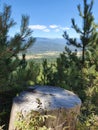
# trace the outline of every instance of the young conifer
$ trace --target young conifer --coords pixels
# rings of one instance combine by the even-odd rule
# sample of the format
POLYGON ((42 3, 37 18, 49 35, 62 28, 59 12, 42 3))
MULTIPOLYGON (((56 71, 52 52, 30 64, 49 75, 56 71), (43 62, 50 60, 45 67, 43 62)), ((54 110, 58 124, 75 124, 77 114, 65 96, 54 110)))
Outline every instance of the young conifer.
POLYGON ((70 38, 67 33, 68 32, 64 32, 64 33, 63 37, 67 40, 67 44, 70 45, 72 45, 76 47, 76 48, 80 48, 82 56, 81 54, 81 60, 83 65, 84 65, 86 58, 86 53, 89 49, 90 48, 92 47, 93 49, 93 45, 96 44, 98 37, 98 33, 96 31, 96 26, 94 24, 94 17, 92 13, 93 1, 93 0, 89 3, 91 4, 88 4, 87 0, 83 0, 84 6, 83 5, 83 10, 81 9, 81 5, 78 5, 77 7, 79 12, 79 16, 82 18, 82 27, 80 27, 75 23, 75 19, 73 17, 72 22, 72 27, 76 32, 77 33, 78 33, 80 37, 78 41, 76 38, 70 38))
POLYGON ((20 31, 20 32, 15 34, 13 37, 9 37, 9 32, 10 28, 12 28, 15 24, 14 20, 11 17, 11 6, 9 6, 5 5, 3 10, 4 11, 0 12, 0 89, 1 91, 4 87, 8 87, 11 79, 10 78, 11 73, 16 70, 16 69, 19 65, 20 62, 17 55, 20 52, 26 50, 29 46, 33 44, 35 40, 36 39, 31 36, 32 35, 32 31, 28 28, 29 21, 29 17, 27 16, 22 16, 20 31))

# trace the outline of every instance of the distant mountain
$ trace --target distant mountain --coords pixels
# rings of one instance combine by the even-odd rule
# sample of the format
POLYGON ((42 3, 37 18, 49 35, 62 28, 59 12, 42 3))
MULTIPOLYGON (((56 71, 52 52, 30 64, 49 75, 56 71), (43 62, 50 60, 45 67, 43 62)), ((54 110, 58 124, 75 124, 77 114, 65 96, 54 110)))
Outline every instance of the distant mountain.
MULTIPOLYGON (((63 52, 66 45, 66 40, 62 38, 53 38, 55 39, 49 38, 42 38, 38 37, 37 36, 36 41, 27 51, 28 53, 33 54, 41 54, 51 52, 57 52, 59 53, 63 52)), ((72 51, 73 49, 74 51, 74 47, 70 46, 72 51)))

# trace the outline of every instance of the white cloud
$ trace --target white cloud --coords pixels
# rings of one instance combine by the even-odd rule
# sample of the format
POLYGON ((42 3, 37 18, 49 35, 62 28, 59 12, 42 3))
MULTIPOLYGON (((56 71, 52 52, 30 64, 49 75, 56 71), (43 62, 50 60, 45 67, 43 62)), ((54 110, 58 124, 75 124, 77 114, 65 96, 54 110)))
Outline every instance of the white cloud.
POLYGON ((67 27, 60 27, 62 31, 63 30, 69 30, 71 28, 67 27))
POLYGON ((59 26, 54 24, 49 26, 49 27, 53 29, 56 28, 60 27, 59 26))
POLYGON ((56 29, 53 31, 58 32, 64 30, 62 31, 66 30, 69 30, 71 28, 67 27, 64 27, 60 25, 53 24, 48 26, 52 29, 56 29))
POLYGON ((55 29, 55 32, 59 32, 61 30, 59 29, 55 29))
POLYGON ((67 27, 64 27, 60 25, 52 24, 47 27, 48 26, 44 25, 37 24, 35 25, 30 25, 29 28, 33 30, 40 30, 46 32, 54 31, 55 32, 61 32, 59 31, 69 30, 71 28, 67 27))
POLYGON ((47 28, 47 26, 43 25, 30 25, 29 28, 33 30, 43 30, 47 28))
POLYGON ((50 32, 50 30, 49 29, 45 29, 42 31, 46 32, 50 32))

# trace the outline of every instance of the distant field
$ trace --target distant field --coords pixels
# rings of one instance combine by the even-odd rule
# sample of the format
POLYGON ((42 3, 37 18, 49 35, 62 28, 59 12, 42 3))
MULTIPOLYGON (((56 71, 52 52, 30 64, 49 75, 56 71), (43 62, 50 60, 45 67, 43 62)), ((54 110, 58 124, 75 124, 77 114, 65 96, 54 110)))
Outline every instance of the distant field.
MULTIPOLYGON (((56 60, 56 59, 59 55, 61 53, 57 52, 45 52, 47 53, 37 54, 26 54, 26 60, 33 60, 37 62, 42 62, 44 58, 45 59, 46 59, 51 62, 56 60)), ((19 56, 20 60, 22 57, 22 55, 20 53, 19 56)))
MULTIPOLYGON (((56 59, 59 55, 60 53, 64 51, 64 48, 66 44, 65 45, 65 40, 63 39, 55 39, 41 38, 36 38, 36 42, 33 44, 35 45, 33 45, 29 48, 28 49, 26 52, 23 53, 26 53, 26 59, 29 60, 33 59, 35 60, 46 59, 44 58, 51 59, 56 59)), ((19 56, 20 59, 22 57, 20 53, 19 56)))
MULTIPOLYGON (((23 53, 26 53, 26 59, 28 60, 32 60, 30 59, 36 60, 45 59, 45 58, 50 60, 55 59, 64 51, 65 46, 68 46, 66 43, 65 39, 55 38, 57 39, 42 38, 36 38, 36 42, 25 52, 23 53)), ((76 49, 72 46, 69 46, 72 51, 73 51, 76 49)), ((19 56, 20 59, 22 57, 20 53, 19 56)))

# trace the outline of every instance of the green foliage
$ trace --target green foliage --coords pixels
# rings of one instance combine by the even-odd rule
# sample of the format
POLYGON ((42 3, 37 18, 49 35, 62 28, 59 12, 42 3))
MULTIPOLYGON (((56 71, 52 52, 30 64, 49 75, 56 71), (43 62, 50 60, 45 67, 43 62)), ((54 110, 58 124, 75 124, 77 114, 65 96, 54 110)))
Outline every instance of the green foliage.
POLYGON ((40 70, 39 65, 38 64, 33 62, 34 61, 29 61, 31 62, 28 62, 26 67, 24 68, 21 67, 21 66, 17 68, 17 70, 13 72, 10 78, 11 79, 10 83, 11 81, 11 84, 14 84, 11 86, 14 86, 15 89, 15 85, 16 83, 16 87, 17 89, 21 88, 19 89, 24 89, 31 85, 33 85, 37 84, 37 80, 40 70))
POLYGON ((17 54, 21 51, 23 51, 27 49, 35 40, 32 36, 31 37, 32 31, 28 28, 28 24, 29 20, 28 16, 22 16, 21 26, 20 29, 20 33, 16 33, 15 36, 11 37, 8 36, 8 33, 11 27, 13 27, 15 24, 14 20, 11 17, 11 7, 6 5, 5 5, 3 10, 4 11, 0 12, 0 91, 3 90, 7 89, 5 88, 10 86, 10 83, 9 78, 13 71, 15 71, 18 66, 19 66, 20 60, 18 58, 17 54))
POLYGON ((39 105, 38 104, 38 109, 39 107, 40 111, 43 111, 44 113, 43 114, 37 111, 35 111, 33 110, 25 115, 22 114, 22 112, 17 113, 17 115, 15 123, 15 130, 49 130, 51 129, 46 127, 48 126, 45 126, 45 123, 46 119, 51 118, 51 119, 56 117, 49 115, 44 114, 48 112, 44 112, 44 110, 41 108, 41 104, 42 104, 40 100, 40 99, 37 98, 36 100, 39 105))
POLYGON ((54 85, 54 81, 55 83, 54 78, 54 73, 55 69, 54 64, 48 62, 46 58, 45 60, 43 60, 42 66, 41 79, 41 84, 46 85, 54 85))
POLYGON ((80 41, 76 41, 78 40, 75 38, 70 38, 67 33, 68 32, 64 32, 64 37, 67 41, 68 46, 69 45, 72 45, 77 48, 76 49, 75 52, 72 52, 69 48, 65 47, 65 50, 60 56, 57 60, 57 71, 56 78, 59 85, 66 88, 66 87, 71 90, 72 90, 79 95, 83 102, 87 97, 91 97, 92 94, 93 96, 93 92, 91 91, 95 90, 96 87, 97 89, 97 84, 98 80, 97 75, 98 75, 97 68, 98 64, 96 60, 98 54, 97 51, 98 47, 97 46, 98 38, 98 33, 94 22, 94 18, 92 12, 93 2, 92 0, 90 4, 87 3, 87 0, 84 0, 84 6, 83 11, 81 11, 81 7, 82 6, 78 5, 78 9, 80 17, 81 17, 83 22, 83 26, 81 28, 76 24, 74 19, 72 19, 72 26, 75 31, 80 35, 80 41), (80 48, 80 52, 81 54, 82 55, 78 56, 77 49, 79 52, 78 48, 80 48), (65 83, 65 87, 64 85, 65 83))
POLYGON ((78 56, 77 58, 77 52, 71 52, 71 50, 69 48, 65 47, 65 51, 61 54, 59 58, 57 58, 57 65, 56 69, 57 67, 57 72, 55 74, 55 78, 57 82, 58 85, 65 88, 72 90, 73 85, 73 81, 75 84, 74 87, 75 89, 75 85, 77 87, 76 85, 78 84, 78 81, 80 82, 80 76, 82 74, 77 70, 80 70, 81 66, 81 63, 77 62, 80 60, 78 56), (75 83, 75 79, 78 78, 79 80, 77 80, 75 83))
MULTIPOLYGON (((11 17, 11 6, 9 6, 5 5, 2 12, 0 10, 0 120, 0 125, 5 124, 4 130, 5 129, 7 129, 6 126, 7 128, 9 117, 11 107, 12 99, 17 93, 19 91, 18 89, 21 84, 18 84, 17 80, 15 79, 14 74, 17 71, 18 74, 16 75, 20 76, 18 72, 20 67, 20 61, 21 61, 18 57, 18 53, 24 51, 34 43, 35 40, 36 39, 31 36, 32 35, 32 31, 28 28, 29 22, 29 17, 27 16, 22 16, 20 31, 20 32, 15 34, 13 37, 9 36, 9 32, 12 27, 16 24, 12 18, 11 17), (15 88, 18 87, 17 89, 15 88)), ((27 72, 26 74, 22 74, 25 72, 21 71, 21 77, 22 75, 24 76, 22 80, 26 78, 27 72)), ((17 77, 18 79, 20 78, 18 77, 17 77)), ((21 69, 22 71, 22 68, 21 69)))
POLYGON ((93 113, 88 116, 84 117, 84 115, 81 115, 81 116, 80 120, 82 121, 78 121, 77 128, 77 130, 97 130, 98 128, 98 120, 97 122, 98 118, 97 115, 96 115, 93 113))
POLYGON ((98 37, 98 33, 96 31, 96 26, 94 26, 94 18, 92 13, 93 1, 94 0, 92 0, 90 4, 87 3, 87 0, 83 0, 84 4, 83 12, 82 10, 81 12, 81 7, 79 4, 78 7, 79 14, 82 19, 82 24, 83 26, 81 28, 76 24, 74 19, 72 19, 72 27, 76 32, 77 33, 78 33, 80 37, 80 41, 76 41, 78 40, 75 38, 69 38, 69 37, 67 33, 68 32, 64 32, 64 35, 63 35, 66 40, 67 40, 67 44, 69 45, 73 45, 74 46, 81 49, 82 52, 81 61, 83 65, 85 62, 86 54, 85 54, 88 49, 88 48, 92 48, 94 45, 95 44, 96 44, 98 38, 96 37, 98 37))
POLYGON ((31 111, 30 113, 25 116, 27 117, 24 117, 22 113, 18 113, 17 115, 17 119, 15 123, 15 127, 16 125, 15 130, 49 130, 45 125, 44 127, 44 123, 47 118, 54 118, 52 116, 48 115, 41 115, 39 112, 35 111, 31 111))

